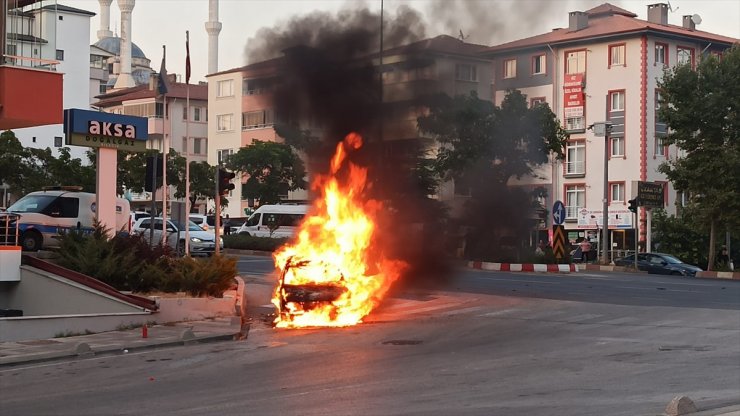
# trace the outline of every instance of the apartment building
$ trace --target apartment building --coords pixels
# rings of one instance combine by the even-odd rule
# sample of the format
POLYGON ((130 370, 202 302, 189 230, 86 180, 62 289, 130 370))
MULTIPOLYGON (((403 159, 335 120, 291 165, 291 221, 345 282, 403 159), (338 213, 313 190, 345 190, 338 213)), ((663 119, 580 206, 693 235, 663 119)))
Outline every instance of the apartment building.
MULTIPOLYGON (((435 143, 420 136, 416 128, 417 118, 423 110, 416 105, 415 99, 424 94, 445 93, 450 95, 467 94, 474 90, 482 99, 492 99, 490 61, 478 55, 486 46, 467 43, 453 37, 443 35, 383 51, 381 60, 380 54, 369 57, 375 66, 380 66, 383 80, 383 99, 388 115, 382 122, 382 137, 385 155, 390 158, 413 152, 420 148, 432 149, 435 143)), ((208 162, 213 165, 222 163, 228 156, 256 140, 267 141, 283 141, 274 131, 274 124, 280 117, 275 110, 272 95, 273 87, 280 82, 281 65, 286 57, 281 57, 208 75, 209 84, 208 99, 209 111, 212 116, 208 125, 209 140, 208 162)), ((229 196, 229 205, 224 211, 231 216, 243 216, 244 209, 252 206, 259 201, 249 201, 242 197, 242 189, 238 186, 229 196)), ((307 191, 297 191, 284 194, 285 202, 305 200, 308 196, 307 191)), ((454 187, 449 184, 441 189, 439 197, 445 200, 455 200, 454 187)), ((307 119, 302 127, 318 132, 322 127, 307 119)), ((393 163, 389 158, 385 163, 393 163)))
POLYGON ((706 54, 720 54, 739 40, 698 30, 695 15, 682 16, 682 25, 668 24, 669 6, 662 3, 648 5, 648 20, 640 20, 633 12, 605 3, 589 10, 569 12, 569 27, 491 47, 481 55, 493 61, 495 103, 500 103, 508 89, 518 89, 528 96, 530 103, 547 102, 563 123, 570 135, 564 162, 556 161, 538 170, 536 178, 525 178, 516 185, 543 186, 550 190, 549 207, 557 200, 564 201, 567 213, 565 227, 570 242, 582 236, 596 241, 603 224, 604 169, 605 149, 608 166, 609 241, 613 249, 634 249, 634 232, 639 226, 640 240, 650 247, 649 213, 645 208, 638 209, 638 222, 634 222, 626 202, 636 196, 638 181, 664 183, 664 207, 672 214, 682 198, 657 170, 660 164, 678 155, 679 150, 662 142, 667 128, 655 115, 660 95, 658 81, 666 70, 680 64, 694 65, 706 54), (613 125, 608 139, 596 136, 590 125, 608 121, 613 125))
MULTIPOLYGON (((208 140, 208 87, 203 83, 195 85, 176 82, 177 78, 176 74, 169 74, 168 93, 164 97, 159 95, 157 89, 157 76, 152 76, 148 84, 118 90, 97 96, 99 100, 93 105, 106 112, 143 117, 147 117, 149 138, 147 148, 163 152, 166 143, 168 148, 174 150, 184 157, 188 148, 191 162, 200 162, 207 161, 208 140), (189 94, 189 107, 186 105, 189 94)), ((150 193, 132 195, 132 205, 148 209, 152 198, 150 193)), ((192 210, 206 213, 205 201, 197 201, 192 210)), ((156 199, 161 201, 161 194, 156 199)))

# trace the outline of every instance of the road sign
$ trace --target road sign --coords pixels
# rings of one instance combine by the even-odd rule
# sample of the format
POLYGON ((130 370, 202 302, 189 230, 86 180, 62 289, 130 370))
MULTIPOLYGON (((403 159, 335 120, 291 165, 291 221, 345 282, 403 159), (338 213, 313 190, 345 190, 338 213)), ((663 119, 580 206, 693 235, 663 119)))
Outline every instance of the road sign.
POLYGON ((553 206, 553 225, 560 225, 564 223, 566 216, 566 212, 565 207, 562 201, 556 200, 553 206))
POLYGON ((564 258, 565 254, 565 233, 563 225, 553 225, 553 252, 557 260, 564 258))
POLYGON ((650 208, 664 208, 664 191, 663 184, 652 182, 638 181, 638 192, 639 206, 650 208))

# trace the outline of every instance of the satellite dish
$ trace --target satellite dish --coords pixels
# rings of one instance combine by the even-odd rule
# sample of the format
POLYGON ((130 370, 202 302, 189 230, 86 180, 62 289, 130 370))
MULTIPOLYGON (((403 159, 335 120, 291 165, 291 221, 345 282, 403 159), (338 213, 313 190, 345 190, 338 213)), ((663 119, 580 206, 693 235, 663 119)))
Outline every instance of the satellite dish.
POLYGON ((701 24, 702 20, 702 19, 699 14, 695 14, 693 15, 692 15, 691 19, 695 25, 697 25, 701 24))

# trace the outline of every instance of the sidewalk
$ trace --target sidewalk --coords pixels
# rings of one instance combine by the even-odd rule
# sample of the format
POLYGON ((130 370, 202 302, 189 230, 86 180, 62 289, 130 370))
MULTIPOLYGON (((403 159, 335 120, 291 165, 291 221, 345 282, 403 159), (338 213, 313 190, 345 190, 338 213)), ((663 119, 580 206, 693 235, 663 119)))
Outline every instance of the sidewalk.
POLYGON ((49 339, 8 342, 0 342, 0 368, 10 366, 74 358, 126 353, 148 349, 188 345, 190 344, 242 339, 246 338, 249 328, 248 324, 242 326, 239 316, 200 321, 183 322, 170 325, 157 325, 147 328, 145 339, 143 328, 139 328, 49 339))

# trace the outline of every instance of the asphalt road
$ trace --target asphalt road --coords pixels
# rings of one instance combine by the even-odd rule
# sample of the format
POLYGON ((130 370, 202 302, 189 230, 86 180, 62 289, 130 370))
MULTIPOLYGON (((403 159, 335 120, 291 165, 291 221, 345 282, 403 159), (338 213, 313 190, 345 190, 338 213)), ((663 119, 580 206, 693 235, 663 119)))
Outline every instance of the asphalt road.
POLYGON ((269 295, 272 280, 270 258, 242 257, 239 265, 254 296, 252 329, 246 341, 173 348, 150 352, 14 368, 0 371, 0 414, 9 415, 315 415, 525 415, 529 416, 658 415, 675 395, 687 394, 702 408, 740 403, 740 299, 738 282, 688 280, 646 275, 546 275, 461 271, 446 290, 409 290, 399 293, 359 326, 338 329, 275 330, 262 320, 262 297, 269 295))

